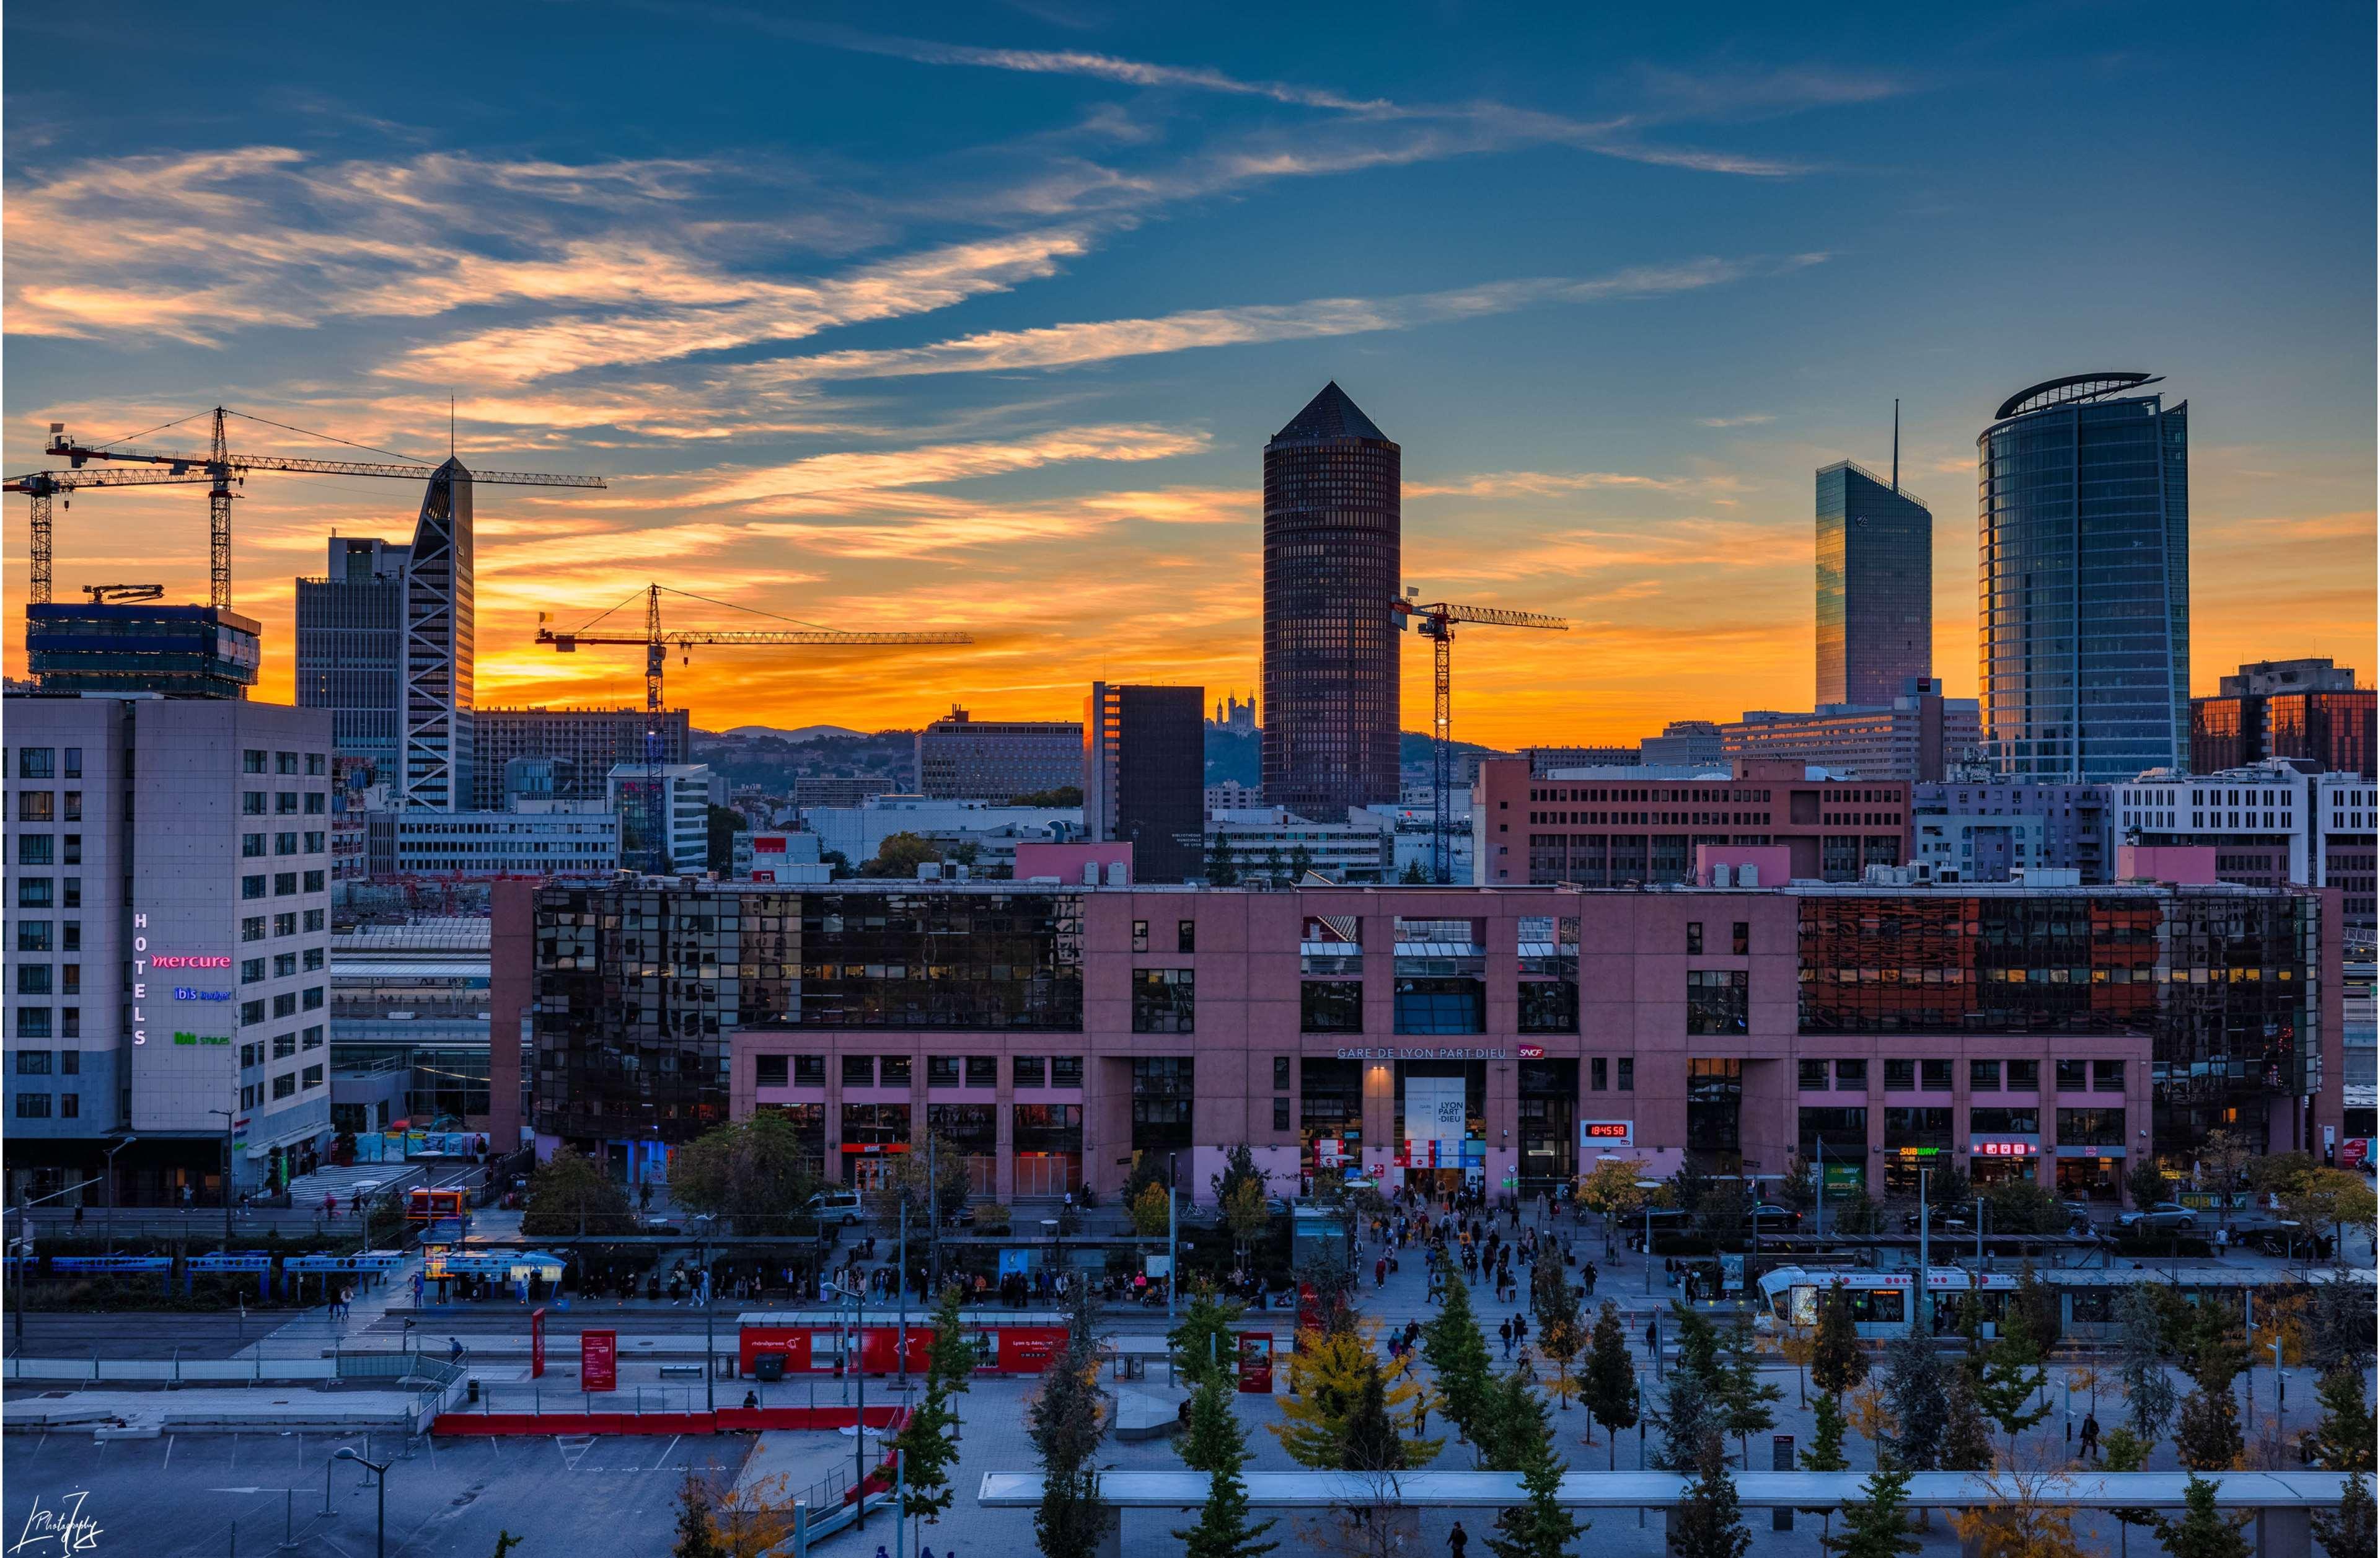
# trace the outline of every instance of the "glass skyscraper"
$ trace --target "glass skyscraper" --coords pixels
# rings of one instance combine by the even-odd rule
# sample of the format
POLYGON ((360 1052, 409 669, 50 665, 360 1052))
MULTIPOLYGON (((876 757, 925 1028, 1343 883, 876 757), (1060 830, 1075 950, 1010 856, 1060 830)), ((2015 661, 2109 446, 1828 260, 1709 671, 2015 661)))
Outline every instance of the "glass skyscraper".
POLYGON ((399 769, 406 568, 409 549, 374 538, 334 536, 329 543, 329 570, 323 578, 296 580, 297 706, 332 710, 334 754, 370 761, 378 779, 394 786, 399 769))
POLYGON ((1984 740, 2003 773, 2014 778, 2093 784, 2127 778, 2155 767, 2186 767, 2189 724, 2189 544, 2186 402, 2168 408, 2157 393, 2133 393, 2158 380, 2144 373, 2100 372, 2050 380, 2009 397, 1979 439, 1979 616, 1984 740))
POLYGON ((1816 557, 1816 704, 1889 707, 1910 678, 1931 678, 1931 515, 1925 505, 1849 459, 1818 469, 1815 483, 1816 557))
POLYGON ((1401 586, 1401 450, 1332 382, 1269 441, 1264 452, 1264 600, 1262 778, 1264 799, 1317 821, 1343 823, 1347 808, 1397 800, 1399 793, 1399 637, 1390 614, 1401 586))

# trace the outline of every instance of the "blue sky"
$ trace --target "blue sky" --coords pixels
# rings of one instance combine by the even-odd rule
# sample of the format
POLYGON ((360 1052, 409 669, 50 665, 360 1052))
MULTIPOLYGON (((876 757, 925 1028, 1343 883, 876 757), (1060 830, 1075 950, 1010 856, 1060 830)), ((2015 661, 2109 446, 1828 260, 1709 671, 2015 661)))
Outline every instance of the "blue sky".
MULTIPOLYGON (((1973 438, 2003 395, 2082 369, 2147 369, 2193 406, 2195 685, 2244 658, 2322 651, 2372 670, 2374 118, 2370 6, 1677 7, 1161 8, 1057 2, 1007 6, 431 6, 393 13, 261 7, 204 27, 162 6, 7 13, 6 459, 32 469, 47 421, 108 439, 218 401, 401 453, 440 454, 450 392, 468 462, 614 477, 601 495, 481 490, 481 700, 634 698, 630 656, 552 658, 529 642, 537 610, 587 618, 648 578, 818 622, 971 627, 974 651, 795 658, 722 650, 672 674, 698 724, 916 724, 955 699, 990 714, 1071 710, 1092 676, 1245 688, 1257 679, 1261 444, 1333 377, 1405 448, 1405 575, 1432 595, 1564 613, 1571 635, 1475 633, 1457 654, 1459 733, 1497 743, 1637 736, 1670 718, 1810 702, 1811 469, 1840 456, 1887 463, 1892 397, 1904 400, 1903 479, 1937 513, 1937 668, 1956 693, 1973 689, 1973 438)), ((290 577, 317 570, 330 528, 402 535, 419 495, 396 482, 256 477, 237 511, 237 602, 269 625, 267 688, 287 688, 290 577)), ((203 503, 174 493, 91 494, 60 518, 58 584, 136 577, 203 590, 203 503)), ((22 510, 6 530, 11 601, 21 599, 22 510)), ((1418 654, 1407 674, 1408 728, 1427 723, 1418 654)), ((249 423, 250 447, 298 453, 305 442, 249 423)), ((681 625, 729 625, 728 613, 686 604, 681 625)))

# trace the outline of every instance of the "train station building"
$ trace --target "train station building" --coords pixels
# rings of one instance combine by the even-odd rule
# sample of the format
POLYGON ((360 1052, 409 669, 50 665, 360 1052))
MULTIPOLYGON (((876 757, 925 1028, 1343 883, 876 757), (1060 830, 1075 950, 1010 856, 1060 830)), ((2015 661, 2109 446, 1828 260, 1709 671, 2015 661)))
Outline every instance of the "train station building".
POLYGON ((2135 882, 2113 886, 1331 887, 1259 889, 1051 882, 852 881, 803 888, 626 877, 613 885, 521 887, 516 935, 497 935, 496 1002, 517 1004, 533 1039, 532 1114, 540 1151, 569 1142, 630 1179, 665 1174, 669 1150, 720 1122, 771 1109, 794 1123, 827 1178, 866 1187, 931 1131, 970 1160, 978 1191, 1007 1199, 1117 1186, 1144 1154, 1178 1155, 1184 1184, 1202 1197, 1230 1148, 1245 1142, 1279 1187, 1355 1169, 1384 1183, 1536 1191, 1619 1155, 1666 1176, 1691 1153, 1708 1170, 1780 1176, 1797 1159, 1877 1197, 1912 1187, 1921 1166, 1952 1163, 1983 1181, 2012 1175, 2110 1202, 2141 1155, 2183 1175, 2208 1133, 2231 1128, 2270 1151, 2319 1150, 2340 1106, 2338 903, 2327 891, 2135 882))

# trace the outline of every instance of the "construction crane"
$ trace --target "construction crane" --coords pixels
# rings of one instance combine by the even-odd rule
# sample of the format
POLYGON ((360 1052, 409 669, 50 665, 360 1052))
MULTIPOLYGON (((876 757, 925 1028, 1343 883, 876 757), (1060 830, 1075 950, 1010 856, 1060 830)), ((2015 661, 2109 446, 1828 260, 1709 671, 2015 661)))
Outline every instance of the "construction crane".
POLYGON ((160 600, 164 594, 164 586, 155 584, 98 584, 82 586, 93 605, 146 602, 160 600))
POLYGON ((1409 627, 1433 641, 1435 663, 1433 731, 1434 783, 1433 878, 1440 885, 1451 882, 1451 795, 1452 777, 1451 682, 1451 649, 1456 623, 1566 631, 1568 621, 1557 616, 1504 609, 1441 603, 1420 604, 1418 589, 1408 586, 1405 599, 1391 603, 1390 609, 1400 631, 1409 627))
POLYGON ((53 499, 66 493, 69 507, 72 492, 85 488, 192 484, 208 481, 207 476, 164 470, 37 471, 7 479, 0 484, 0 491, 28 494, 31 500, 29 581, 29 603, 44 605, 52 601, 53 575, 53 499))
POLYGON ((563 653, 574 653, 582 646, 642 646, 646 649, 646 727, 643 756, 646 772, 642 837, 649 870, 664 875, 671 870, 665 824, 670 810, 663 789, 663 749, 660 717, 663 710, 663 672, 667 654, 674 647, 686 663, 694 645, 862 647, 973 643, 972 634, 953 631, 847 632, 825 629, 791 618, 651 583, 641 592, 647 602, 643 634, 589 632, 592 627, 636 598, 632 595, 575 631, 556 631, 548 626, 550 614, 540 613, 537 641, 563 653), (796 624, 793 629, 710 630, 663 630, 660 597, 665 593, 796 624))
MULTIPOLYGON (((110 445, 86 445, 69 437, 62 424, 51 423, 50 456, 66 457, 77 470, 92 459, 169 467, 173 480, 204 480, 210 486, 210 604, 223 609, 230 606, 230 506, 234 484, 243 484, 247 471, 261 470, 424 480, 435 475, 440 467, 412 462, 364 462, 233 453, 228 448, 225 418, 233 416, 314 437, 327 437, 217 407, 212 409, 212 435, 208 452, 200 454, 110 445)), ((473 482, 600 489, 606 484, 599 478, 545 473, 502 471, 467 471, 473 482)), ((35 495, 37 510, 45 514, 41 495, 35 495)), ((47 545, 42 553, 46 571, 47 545)))

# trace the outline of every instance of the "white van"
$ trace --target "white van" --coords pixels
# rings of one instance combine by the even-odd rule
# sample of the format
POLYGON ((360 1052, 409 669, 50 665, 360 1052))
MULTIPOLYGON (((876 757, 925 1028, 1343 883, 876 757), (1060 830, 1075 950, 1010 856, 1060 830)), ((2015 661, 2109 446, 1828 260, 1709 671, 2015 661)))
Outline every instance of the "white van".
POLYGON ((835 1190, 813 1196, 808 1203, 808 1211, 820 1222, 839 1222, 846 1227, 857 1224, 864 1214, 860 1195, 852 1190, 835 1190))

